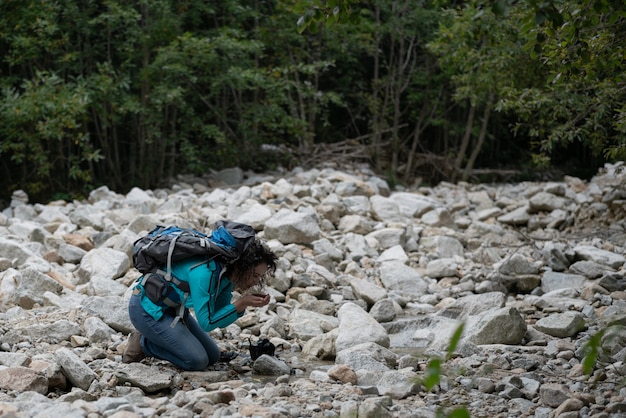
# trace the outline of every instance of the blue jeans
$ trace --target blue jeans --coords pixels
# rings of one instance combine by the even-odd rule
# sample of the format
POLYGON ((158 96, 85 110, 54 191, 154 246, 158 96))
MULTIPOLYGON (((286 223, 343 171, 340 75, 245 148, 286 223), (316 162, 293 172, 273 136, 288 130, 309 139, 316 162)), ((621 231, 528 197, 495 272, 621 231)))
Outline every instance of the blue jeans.
POLYGON ((195 318, 188 314, 183 324, 180 320, 172 329, 171 324, 176 316, 167 311, 160 320, 156 321, 142 308, 139 295, 131 295, 128 309, 131 322, 142 335, 140 342, 145 355, 149 357, 154 357, 168 361, 182 369, 195 371, 203 370, 208 366, 217 362, 220 356, 219 348, 206 331, 201 328, 195 318))

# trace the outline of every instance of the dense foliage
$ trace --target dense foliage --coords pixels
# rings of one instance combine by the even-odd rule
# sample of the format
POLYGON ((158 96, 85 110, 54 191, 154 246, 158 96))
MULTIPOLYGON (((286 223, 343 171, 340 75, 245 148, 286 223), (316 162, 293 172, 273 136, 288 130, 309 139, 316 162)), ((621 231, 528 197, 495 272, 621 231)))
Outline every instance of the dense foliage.
POLYGON ((14 189, 25 189, 34 200, 79 197, 102 183, 121 193, 134 186, 153 189, 177 173, 199 174, 236 165, 246 169, 261 170, 298 164, 300 156, 311 155, 319 144, 341 142, 368 147, 371 165, 391 180, 404 182, 472 179, 476 168, 530 168, 533 162, 565 161, 594 170, 603 159, 624 159, 626 146, 625 72, 626 14, 622 1, 598 0, 553 1, 339 0, 212 0, 76 0, 5 0, 0 3, 0 143, 1 168, 0 198, 6 199, 14 189))

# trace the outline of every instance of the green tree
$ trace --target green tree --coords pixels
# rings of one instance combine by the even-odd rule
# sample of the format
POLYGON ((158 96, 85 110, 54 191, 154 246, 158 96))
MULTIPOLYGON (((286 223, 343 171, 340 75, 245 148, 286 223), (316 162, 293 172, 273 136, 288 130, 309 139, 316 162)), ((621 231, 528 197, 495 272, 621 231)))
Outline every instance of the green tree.
MULTIPOLYGON (((391 154, 389 164, 391 173, 403 174, 403 181, 408 182, 414 173, 414 168, 417 164, 417 152, 423 149, 423 135, 426 129, 434 124, 442 115, 445 100, 443 96, 445 85, 439 77, 435 59, 425 46, 433 39, 441 14, 432 2, 424 2, 418 5, 410 1, 380 1, 375 4, 376 28, 375 39, 376 51, 374 76, 372 82, 371 110, 372 114, 373 146, 377 147, 388 141, 391 154)), ((380 168, 382 163, 380 158, 375 164, 380 168)))
POLYGON ((157 187, 174 175, 185 172, 197 174, 234 165, 259 170, 278 164, 261 151, 265 144, 278 145, 297 151, 296 156, 309 157, 321 143, 343 141, 369 149, 373 166, 389 172, 390 180, 414 181, 415 174, 429 166, 442 180, 467 179, 478 164, 498 164, 508 146, 509 129, 517 133, 519 143, 532 136, 539 156, 576 141, 612 159, 623 155, 625 126, 623 85, 624 7, 620 2, 508 0, 466 2, 386 0, 205 1, 201 0, 171 1, 72 0, 19 2, 8 0, 0 3, 0 145, 3 195, 18 187, 43 198, 57 191, 83 193, 102 183, 122 192, 134 186, 157 187))
POLYGON ((59 21, 65 14, 62 4, 45 2, 33 4, 14 1, 0 2, 0 49, 6 51, 1 72, 2 99, 0 103, 0 153, 3 157, 3 170, 12 187, 24 187, 33 193, 48 193, 50 189, 80 189, 94 180, 93 166, 103 159, 100 151, 92 145, 87 123, 92 98, 89 92, 87 80, 80 74, 72 73, 69 67, 78 57, 71 49, 70 37, 59 21))
POLYGON ((327 80, 331 90, 339 92, 345 104, 345 108, 336 111, 347 120, 344 137, 352 138, 369 147, 374 167, 380 172, 387 171, 391 180, 398 178, 406 182, 411 181, 417 166, 434 163, 433 159, 417 157, 421 153, 426 153, 429 140, 424 138, 424 133, 442 120, 447 99, 445 83, 440 77, 434 57, 425 47, 433 37, 441 14, 436 3, 431 2, 391 1, 378 1, 344 2, 336 9, 341 18, 319 12, 314 20, 316 31, 325 35, 324 53, 331 56, 334 64, 333 70, 327 80))
POLYGON ((284 123, 274 118, 275 125, 283 133, 275 132, 286 142, 295 145, 300 154, 305 155, 311 151, 323 127, 329 126, 330 108, 344 106, 343 97, 337 88, 338 83, 328 79, 335 77, 337 60, 341 55, 337 49, 338 43, 342 42, 350 43, 342 29, 340 38, 335 38, 337 34, 323 27, 314 33, 309 32, 297 33, 295 25, 298 19, 298 1, 292 0, 277 2, 274 12, 259 30, 259 37, 266 47, 264 59, 270 87, 264 106, 271 105, 285 109, 284 123))
POLYGON ((500 104, 504 94, 519 85, 531 85, 536 82, 537 75, 542 73, 539 63, 531 58, 529 54, 523 47, 525 39, 518 29, 520 25, 520 16, 512 10, 504 19, 492 12, 479 2, 469 2, 456 9, 448 9, 435 41, 429 44, 429 48, 436 54, 443 71, 448 75, 455 89, 453 99, 467 109, 465 130, 454 159, 454 172, 451 179, 468 180, 471 172, 487 138, 493 109, 503 110, 500 104))
POLYGON ((10 155, 12 164, 19 164, 22 168, 18 181, 30 182, 33 191, 38 192, 45 190, 50 183, 57 188, 65 189, 71 187, 71 183, 89 182, 93 180, 91 171, 87 168, 83 169, 83 163, 96 163, 102 158, 101 154, 91 146, 88 135, 83 128, 82 123, 88 111, 89 99, 84 81, 65 83, 56 75, 37 71, 33 80, 24 82, 22 94, 9 87, 5 88, 3 92, 4 99, 0 104, 0 155, 10 155), (31 167, 33 171, 27 171, 26 167, 31 167), (20 164, 26 161, 30 164, 20 164))
POLYGON ((626 127, 625 122, 626 85, 624 59, 626 52, 626 5, 619 1, 604 1, 578 0, 574 1, 556 1, 544 3, 529 1, 532 8, 525 10, 525 21, 523 27, 527 40, 525 47, 529 54, 542 65, 543 82, 537 85, 521 86, 510 90, 500 105, 501 109, 513 110, 520 119, 515 128, 529 133, 537 142, 540 159, 547 160, 553 152, 575 142, 584 143, 595 155, 603 155, 609 159, 622 159, 626 157, 626 127))
POLYGON ((307 30, 312 32, 316 32, 322 28, 329 22, 346 23, 351 21, 358 22, 358 15, 352 12, 352 6, 359 3, 359 0, 309 0, 305 1, 298 1, 296 10, 300 15, 297 21, 298 31, 301 33, 307 30))

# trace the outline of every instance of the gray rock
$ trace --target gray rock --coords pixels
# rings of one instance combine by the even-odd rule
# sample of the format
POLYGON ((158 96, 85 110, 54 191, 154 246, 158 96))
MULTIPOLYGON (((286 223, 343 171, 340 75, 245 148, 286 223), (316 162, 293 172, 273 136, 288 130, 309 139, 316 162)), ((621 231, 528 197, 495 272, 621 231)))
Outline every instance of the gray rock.
POLYGON ((601 277, 606 271, 606 267, 592 261, 578 261, 573 263, 569 268, 572 273, 581 275, 588 279, 595 279, 601 277))
POLYGON ((366 302, 369 306, 373 305, 377 302, 387 297, 388 293, 384 288, 365 279, 354 278, 350 280, 350 285, 354 294, 357 298, 362 300, 366 302))
POLYGON ((395 302, 389 298, 379 300, 370 308, 369 314, 379 323, 384 323, 392 321, 397 317, 398 311, 402 312, 402 308, 395 302))
POLYGON ((129 383, 141 389, 147 393, 154 393, 170 387, 172 383, 173 376, 172 372, 166 371, 161 371, 157 368, 154 368, 141 363, 131 363, 129 364, 122 364, 115 368, 115 374, 118 380, 122 383, 129 383))
POLYGON ((66 376, 72 383, 74 385, 84 390, 88 390, 94 380, 98 379, 98 375, 93 371, 74 353, 68 349, 64 348, 60 348, 55 352, 55 356, 63 371, 66 376))
POLYGON ((403 192, 393 192, 390 197, 397 205, 400 211, 405 217, 412 218, 418 218, 424 214, 442 206, 441 202, 426 196, 415 193, 403 192))
POLYGON ((284 244, 290 243, 309 244, 319 239, 321 231, 314 217, 306 213, 295 212, 287 209, 281 209, 270 218, 265 224, 264 231, 266 239, 275 239, 284 244))
POLYGON ((551 268, 554 271, 561 272, 565 270, 569 267, 573 253, 570 257, 567 246, 561 243, 547 242, 543 248, 542 253, 546 262, 547 266, 551 268))
POLYGON ((87 283, 95 278, 99 278, 107 280, 113 280, 122 276, 131 266, 131 261, 126 253, 109 248, 96 248, 85 255, 82 259, 80 266, 76 274, 81 280, 81 284, 87 283))
POLYGON ((338 248, 338 244, 332 242, 326 238, 322 238, 311 243, 315 252, 319 254, 326 254, 334 261, 338 261, 343 259, 343 252, 338 248))
POLYGON ((25 268, 18 277, 18 285, 15 294, 18 305, 27 309, 31 309, 36 304, 44 304, 43 294, 47 291, 54 293, 59 293, 63 290, 63 286, 49 276, 31 268, 25 268))
POLYGON ((517 344, 521 343, 526 332, 527 327, 523 318, 517 309, 505 307, 468 318, 468 324, 466 332, 467 340, 477 345, 492 344, 517 344))
POLYGON ((48 393, 48 379, 40 373, 26 367, 18 366, 14 366, 0 370, 0 389, 4 390, 21 392, 30 391, 36 392, 45 395, 48 393))
POLYGON ((482 294, 465 296, 455 300, 452 304, 441 309, 438 314, 452 318, 462 320, 470 316, 480 314, 484 312, 502 308, 505 306, 506 296, 503 292, 487 292, 482 294))
POLYGON ((479 221, 484 221, 488 220, 492 218, 496 218, 502 215, 502 210, 500 208, 494 207, 489 207, 489 208, 481 210, 473 214, 472 215, 473 218, 479 221))
POLYGON ((325 333, 339 326, 339 320, 333 316, 325 315, 311 311, 302 309, 294 309, 289 316, 289 338, 298 338, 305 341, 325 333))
POLYGON ((497 221, 507 225, 517 226, 520 225, 526 225, 530 219, 529 208, 528 206, 522 206, 518 208, 497 218, 497 221))
POLYGON ((115 330, 127 334, 134 330, 127 313, 128 306, 127 302, 123 297, 115 296, 102 297, 100 296, 93 296, 85 299, 81 307, 88 312, 99 317, 106 324, 115 330))
POLYGON ((359 413, 359 409, 358 402, 354 400, 347 400, 342 403, 340 410, 340 418, 357 418, 359 413))
POLYGON ((499 272, 505 275, 514 275, 537 274, 539 271, 538 267, 530 260, 519 253, 514 253, 511 257, 506 259, 502 261, 498 267, 499 272))
POLYGON ((420 390, 421 386, 418 382, 418 375, 410 368, 407 368, 399 370, 393 370, 382 373, 376 384, 379 394, 390 397, 393 399, 403 399, 409 396, 417 394, 418 390, 420 390))
POLYGON ((459 274, 459 266, 454 258, 440 258, 429 262, 426 268, 426 276, 433 278, 454 277, 459 274))
POLYGON ((424 250, 428 251, 438 258, 454 258, 455 256, 462 257, 464 256, 464 248, 461 242, 457 238, 446 236, 433 236, 431 237, 422 237, 419 242, 419 246, 424 250))
POLYGON ((423 214, 420 219, 423 224, 433 227, 445 227, 454 228, 455 224, 451 214, 447 209, 442 207, 438 207, 423 214))
POLYGON ((372 342, 386 348, 389 347, 390 341, 386 330, 367 312, 353 303, 346 303, 338 310, 337 315, 339 320, 338 335, 335 343, 337 353, 346 349, 363 343, 372 342))
POLYGON ((422 295, 423 295, 427 288, 427 283, 419 273, 412 268, 401 263, 395 262, 384 262, 380 268, 380 278, 382 283, 388 291, 397 291, 409 297, 417 298, 422 295))
POLYGON ((4 335, 3 340, 10 344, 16 344, 23 340, 39 341, 43 340, 48 342, 57 343, 63 341, 69 341, 72 335, 76 335, 81 333, 81 328, 77 323, 63 319, 47 324, 24 324, 18 327, 11 329, 4 335))
POLYGON ((374 225, 366 216, 356 215, 349 215, 343 216, 337 224, 337 229, 344 233, 354 233, 362 235, 365 235, 369 233, 373 230, 374 225))
POLYGON ((27 367, 31 361, 29 357, 24 354, 20 353, 10 353, 0 352, 0 364, 9 367, 15 367, 20 366, 27 367))
POLYGON ((626 291, 626 276, 623 272, 621 273, 614 273, 608 272, 603 275, 597 283, 604 288, 611 292, 622 291, 626 291))
POLYGON ((51 398, 11 385, 0 395, 0 411, 24 418, 47 416, 237 416, 437 416, 441 405, 465 405, 472 416, 586 416, 622 413, 624 390, 614 386, 624 375, 626 313, 623 230, 626 173, 623 164, 609 164, 589 181, 566 176, 562 182, 503 184, 441 183, 434 187, 399 187, 392 190, 365 165, 342 171, 329 162, 324 168, 259 175, 232 170, 239 178, 235 187, 222 189, 215 173, 198 178, 180 175, 166 190, 132 190, 123 196, 103 187, 90 192, 88 201, 30 204, 26 192, 16 192, 0 220, 0 373, 19 367, 23 377, 31 376, 31 388, 47 380, 46 390, 56 392, 51 398), (221 349, 244 351, 234 361, 199 372, 183 372, 156 358, 127 365, 120 362, 124 336, 133 329, 127 314, 128 289, 140 274, 129 264, 134 240, 160 223, 207 229, 224 216, 251 224, 278 256, 278 269, 266 287, 273 301, 266 307, 250 310, 228 328, 211 332, 221 349), (247 339, 267 335, 277 346, 277 358, 269 357, 266 370, 244 353, 247 339), (602 330, 600 363, 587 380, 581 365, 587 340, 602 330), (442 358, 441 379, 433 391, 423 394, 417 386, 429 358, 442 358), (96 249, 76 251, 63 238, 70 233, 92 241, 96 249), (329 362, 357 373, 348 383, 330 377, 329 362), (453 353, 448 356, 452 336, 464 323, 464 332, 453 353), (69 379, 69 368, 85 371, 79 387, 69 379), (59 359, 71 344, 70 366, 62 367, 59 359), (359 341, 367 342, 336 352, 338 347, 359 341))
POLYGON ((0 238, 0 253, 3 257, 7 259, 12 260, 15 265, 20 266, 25 263, 27 259, 35 254, 22 244, 21 241, 17 241, 4 238, 0 238))
POLYGON ((399 205, 392 199, 378 195, 374 195, 369 198, 373 215, 375 219, 379 221, 390 222, 402 221, 404 217, 401 212, 399 205))
POLYGON ((614 269, 617 269, 623 266, 626 262, 626 258, 622 255, 618 254, 589 245, 579 245, 574 248, 576 255, 579 259, 591 261, 608 266, 614 269))
POLYGON ((409 347, 413 349, 424 351, 425 350, 444 351, 448 349, 452 336, 462 323, 461 321, 441 316, 429 317, 425 318, 397 319, 391 322, 381 324, 388 330, 390 341, 390 347, 409 347))
POLYGON ((264 354, 255 360, 253 366, 253 370, 257 373, 261 375, 278 375, 291 374, 291 368, 283 361, 274 357, 264 354))
POLYGON ((585 321, 583 317, 579 312, 570 311, 565 313, 553 314, 539 320, 535 324, 535 328, 542 332, 555 337, 565 338, 574 336, 585 328, 585 321))
POLYGON ((58 253, 59 257, 65 262, 79 264, 82 259, 87 252, 87 251, 72 245, 64 244, 59 245, 58 253))
POLYGON ((626 301, 622 300, 615 301, 611 306, 602 311, 599 317, 599 325, 603 327, 614 325, 626 325, 626 301))
POLYGON ((85 334, 91 343, 107 343, 111 341, 111 336, 116 332, 98 317, 89 317, 84 321, 85 334))
POLYGON ((540 388, 540 393, 541 403, 544 405, 555 408, 559 406, 564 402, 571 398, 571 393, 565 385, 546 383, 548 384, 543 384, 540 388))
POLYGON ((336 346, 335 342, 338 334, 338 327, 323 334, 313 337, 305 342, 302 348, 302 353, 305 358, 313 359, 328 360, 334 361, 336 354, 335 346, 336 346))
POLYGON ((347 215, 357 215, 362 216, 364 221, 366 220, 370 223, 369 218, 371 214, 371 203, 369 198, 365 196, 347 196, 343 198, 343 202, 345 206, 347 211, 347 215))
POLYGON ((379 244, 379 248, 384 250, 399 246, 402 247, 404 246, 407 240, 407 234, 405 228, 381 228, 370 233, 365 237, 375 239, 379 244))
POLYGON ((363 401, 359 406, 358 411, 358 417, 371 418, 389 418, 395 415, 388 409, 390 405, 389 398, 385 397, 379 398, 368 398, 363 401))
POLYGON ((269 219, 273 216, 274 212, 268 207, 255 202, 255 203, 248 206, 238 214, 235 216, 229 216, 234 221, 250 225, 256 230, 262 230, 269 219))
POLYGON ((586 282, 586 277, 576 274, 571 274, 546 271, 541 278, 541 289, 546 293, 562 289, 582 289, 582 288, 586 282))
POLYGON ((378 254, 378 253, 373 247, 369 245, 364 236, 356 233, 348 233, 344 235, 345 250, 348 254, 344 258, 358 261, 365 257, 375 258, 378 254))
POLYGON ((559 209, 565 208, 566 204, 566 200, 563 198, 547 192, 539 192, 530 198, 529 203, 529 213, 546 212, 550 212, 559 209))
POLYGON ((153 211, 153 197, 146 191, 140 189, 134 186, 126 195, 123 200, 128 206, 143 207, 147 208, 149 211, 153 211))
POLYGON ((397 359, 397 355, 386 348, 372 342, 358 344, 337 352, 335 364, 342 364, 350 366, 357 374, 357 385, 375 385, 380 378, 380 374, 375 372, 383 372, 391 370, 396 365, 397 359), (369 377, 366 379, 360 375, 363 373, 369 377), (374 372, 372 376, 368 374, 374 372))
POLYGON ((396 245, 387 249, 381 253, 379 257, 377 257, 377 261, 381 263, 385 262, 394 261, 402 263, 406 263, 409 262, 409 258, 402 245, 396 245))

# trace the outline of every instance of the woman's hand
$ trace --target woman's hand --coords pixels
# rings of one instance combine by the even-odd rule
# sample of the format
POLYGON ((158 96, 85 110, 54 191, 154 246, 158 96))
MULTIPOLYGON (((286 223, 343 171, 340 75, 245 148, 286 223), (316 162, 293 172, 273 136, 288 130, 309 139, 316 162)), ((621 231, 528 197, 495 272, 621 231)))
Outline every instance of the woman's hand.
POLYGON ((237 312, 240 313, 244 311, 248 307, 261 307, 267 305, 270 301, 270 296, 266 294, 267 295, 259 295, 249 294, 242 297, 233 303, 236 308, 237 312))

